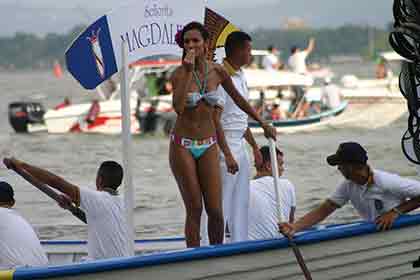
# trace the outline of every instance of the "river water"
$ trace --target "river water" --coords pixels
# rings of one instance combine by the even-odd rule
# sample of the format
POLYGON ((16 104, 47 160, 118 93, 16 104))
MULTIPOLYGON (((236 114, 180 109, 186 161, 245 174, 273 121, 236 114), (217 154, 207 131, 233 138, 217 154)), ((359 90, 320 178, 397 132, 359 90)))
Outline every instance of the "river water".
MULTIPOLYGON (((335 151, 341 141, 358 141, 367 148, 370 162, 373 167, 416 178, 416 168, 406 160, 401 151, 400 138, 406 128, 407 115, 395 112, 403 112, 405 104, 375 104, 365 108, 349 108, 349 112, 341 117, 343 121, 332 125, 323 130, 280 135, 278 143, 285 154, 286 164, 285 176, 291 180, 296 187, 297 197, 297 213, 298 217, 322 202, 341 180, 339 172, 326 164, 325 157, 335 151)), ((73 103, 86 102, 94 97, 96 93, 84 91, 68 74, 61 79, 57 79, 49 72, 2 72, 0 76, 1 105, 0 113, 3 117, 0 122, 0 130, 1 156, 13 156, 50 170, 78 186, 94 188, 97 167, 101 161, 111 159, 121 162, 121 140, 119 136, 88 135, 77 134, 51 135, 44 133, 29 135, 15 134, 9 125, 7 117, 7 106, 11 101, 33 100, 40 101, 48 108, 60 103, 66 95, 71 97, 73 103)), ((168 165, 168 139, 162 136, 144 137, 136 135, 133 139, 133 180, 136 191, 135 225, 137 238, 146 238, 179 235, 183 234, 184 212, 182 201, 168 165)), ((70 214, 60 208, 50 199, 10 171, 1 166, 0 176, 14 186, 16 195, 16 208, 36 229, 42 239, 85 239, 87 235, 86 227, 70 214)), ((370 65, 333 66, 333 70, 338 76, 345 73, 354 73, 364 77, 374 68, 370 65)), ((358 217, 351 207, 345 207, 335 213, 326 222, 348 222, 358 217)), ((260 144, 266 144, 263 137, 256 138, 260 144)))

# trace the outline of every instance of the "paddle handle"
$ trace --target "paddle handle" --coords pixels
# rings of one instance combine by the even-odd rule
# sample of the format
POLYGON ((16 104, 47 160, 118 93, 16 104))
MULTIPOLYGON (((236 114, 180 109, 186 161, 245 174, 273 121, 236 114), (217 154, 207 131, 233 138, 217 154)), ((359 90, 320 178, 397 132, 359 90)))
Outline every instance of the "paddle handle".
POLYGON ((275 140, 271 138, 269 138, 269 145, 271 164, 272 174, 274 182, 275 195, 276 201, 276 206, 277 216, 279 223, 283 223, 285 221, 283 216, 282 214, 280 201, 279 190, 279 178, 278 165, 276 147, 275 140))
MULTIPOLYGON (((280 199, 279 192, 279 178, 278 165, 276 147, 275 140, 269 137, 269 144, 270 154, 272 173, 274 184, 276 201, 276 205, 277 215, 279 223, 286 222, 282 214, 281 209, 280 199)), ((291 246, 297 261, 303 273, 306 280, 313 280, 310 272, 299 249, 296 244, 291 238, 287 237, 289 241, 290 246, 291 246)))
MULTIPOLYGON (((21 168, 13 168, 14 171, 31 184, 37 188, 42 192, 51 198, 58 202, 59 202, 60 198, 60 195, 55 191, 51 188, 45 184, 44 184, 37 179, 25 170, 21 168)), ((75 216, 79 219, 87 225, 87 221, 85 213, 79 208, 71 204, 68 210, 75 216)))

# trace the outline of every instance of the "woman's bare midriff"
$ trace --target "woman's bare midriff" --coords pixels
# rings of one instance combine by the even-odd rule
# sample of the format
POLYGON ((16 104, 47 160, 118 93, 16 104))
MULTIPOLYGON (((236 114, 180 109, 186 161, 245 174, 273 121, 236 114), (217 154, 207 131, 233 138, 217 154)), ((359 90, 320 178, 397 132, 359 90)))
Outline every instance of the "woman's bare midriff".
POLYGON ((207 104, 203 100, 194 108, 188 109, 187 107, 181 116, 180 114, 177 118, 173 131, 177 136, 190 138, 193 139, 203 139, 215 136, 216 130, 213 120, 212 115, 214 109, 207 104))

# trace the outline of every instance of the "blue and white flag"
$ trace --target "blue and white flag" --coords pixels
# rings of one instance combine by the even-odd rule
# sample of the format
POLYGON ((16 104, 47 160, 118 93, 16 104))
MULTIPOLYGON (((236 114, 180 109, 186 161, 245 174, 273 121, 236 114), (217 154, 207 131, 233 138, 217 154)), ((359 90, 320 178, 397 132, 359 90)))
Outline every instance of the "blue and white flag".
POLYGON ((124 6, 101 17, 79 35, 66 52, 65 56, 68 70, 85 89, 93 89, 119 71, 121 59, 121 41, 127 42, 129 64, 143 58, 155 55, 181 55, 182 51, 175 42, 175 36, 178 30, 182 29, 185 24, 192 21, 204 22, 204 0, 176 0, 142 0, 133 2, 130 6, 124 6))

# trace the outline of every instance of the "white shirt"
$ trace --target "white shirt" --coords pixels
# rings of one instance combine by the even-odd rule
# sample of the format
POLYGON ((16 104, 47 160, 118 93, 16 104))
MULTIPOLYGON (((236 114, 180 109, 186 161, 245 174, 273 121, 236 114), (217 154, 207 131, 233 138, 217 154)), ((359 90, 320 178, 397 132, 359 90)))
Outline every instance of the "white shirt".
MULTIPOLYGON (((221 118, 221 124, 224 130, 230 130, 241 131, 245 132, 248 126, 248 115, 239 108, 228 94, 220 84, 216 92, 221 96, 221 104, 224 108, 221 118)), ((242 70, 238 70, 235 75, 231 76, 233 83, 240 94, 248 101, 249 95, 247 84, 244 73, 242 70)))
MULTIPOLYGON (((278 225, 279 220, 277 216, 277 203, 274 186, 274 179, 270 176, 265 176, 257 179, 251 180, 250 185, 249 217, 248 235, 250 240, 275 238, 279 236, 278 225)), ((279 178, 279 195, 281 211, 283 217, 288 223, 289 219, 290 213, 292 207, 296 207, 296 201, 295 188, 291 182, 287 179, 279 178)))
POLYGON ((129 236, 128 227, 126 219, 124 203, 122 197, 118 195, 111 195, 110 193, 103 191, 90 190, 85 188, 80 188, 80 208, 85 211, 88 224, 88 257, 92 260, 116 257, 132 256, 132 253, 129 249, 129 242, 135 242, 129 240, 129 236))
POLYGON ((340 207, 350 201, 362 218, 369 221, 373 221, 379 216, 397 206, 409 198, 413 198, 420 195, 420 182, 411 179, 403 178, 397 175, 378 170, 373 170, 373 184, 369 186, 366 185, 362 186, 355 183, 349 180, 346 180, 340 184, 336 190, 329 199, 340 207))
POLYGON ((16 211, 12 209, 0 207, 0 270, 12 269, 21 266, 44 266, 48 265, 48 260, 37 236, 30 224, 16 211))
POLYGON ((322 90, 322 93, 321 100, 324 104, 330 108, 336 108, 340 106, 341 102, 341 95, 340 90, 337 86, 332 84, 327 84, 329 85, 324 86, 322 90))
POLYGON ((278 65, 279 61, 278 57, 275 54, 271 53, 263 57, 262 63, 262 67, 266 70, 277 70, 276 67, 278 65))
POLYGON ((301 74, 305 74, 307 73, 306 60, 307 55, 308 57, 308 52, 306 51, 298 51, 289 57, 289 58, 288 62, 289 66, 293 72, 301 74))

